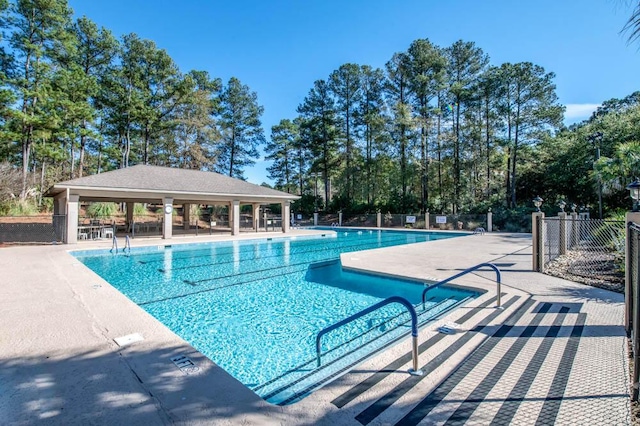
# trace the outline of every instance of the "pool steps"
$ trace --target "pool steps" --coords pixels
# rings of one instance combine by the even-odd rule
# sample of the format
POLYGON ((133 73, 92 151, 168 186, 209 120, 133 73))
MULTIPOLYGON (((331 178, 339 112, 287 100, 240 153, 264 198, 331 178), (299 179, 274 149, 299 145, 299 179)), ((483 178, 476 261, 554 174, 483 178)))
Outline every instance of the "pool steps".
MULTIPOLYGON (((371 348, 372 343, 387 333, 372 340, 334 360, 343 363, 347 360, 348 368, 342 368, 337 372, 327 374, 326 369, 334 363, 329 361, 323 368, 321 357, 321 337, 327 333, 375 311, 391 303, 399 303, 407 307, 411 317, 412 351, 411 350, 412 366, 408 371, 414 375, 423 375, 418 366, 418 330, 419 322, 415 309, 411 303, 404 298, 395 296, 386 299, 321 330, 316 337, 316 365, 314 370, 309 364, 292 371, 312 371, 305 376, 296 379, 268 393, 264 393, 267 388, 283 379, 285 375, 255 388, 266 401, 282 405, 294 402, 326 383, 328 378, 332 380, 352 367, 405 336, 406 332, 394 337, 383 345, 374 349, 371 348), (356 355, 364 351, 366 355, 356 355)), ((501 309, 501 274, 499 268, 491 263, 482 263, 466 269, 450 277, 428 286, 422 291, 422 310, 421 315, 426 312, 426 298, 429 291, 451 282, 456 279, 484 268, 490 268, 495 272, 497 285, 495 300, 497 308, 501 309)), ((432 315, 428 318, 432 320, 438 315, 443 314, 434 309, 450 301, 446 299, 430 308, 429 312, 438 312, 438 314, 432 315)), ((443 312, 447 312, 461 303, 455 303, 443 312)), ((451 332, 445 334, 455 334, 455 329, 451 332)))
MULTIPOLYGON (((304 400, 312 403, 313 398, 325 398, 337 409, 321 420, 318 425, 339 423, 344 424, 408 426, 422 424, 460 425, 465 424, 579 424, 578 418, 586 416, 572 411, 578 408, 576 397, 566 392, 570 387, 570 378, 579 363, 577 349, 588 334, 587 315, 579 304, 556 302, 537 298, 522 292, 518 293, 505 293, 505 310, 487 309, 492 301, 487 301, 454 320, 463 330, 455 335, 433 334, 420 347, 421 354, 437 345, 437 349, 425 358, 421 367, 426 374, 420 377, 398 374, 410 359, 408 352, 388 363, 369 361, 358 370, 346 373, 304 400), (446 362, 461 351, 465 352, 453 368, 446 362)), ((590 396, 581 396, 582 409, 593 409, 583 401, 590 396)), ((624 398, 628 395, 608 395, 608 398, 624 398)), ((588 391, 580 390, 579 395, 588 395, 588 391)))
MULTIPOLYGON (((253 389, 269 402, 278 405, 287 405, 299 400, 340 376, 367 359, 405 339, 409 332, 405 329, 407 321, 394 328, 386 330, 385 334, 379 335, 371 339, 365 344, 353 349, 342 356, 331 358, 341 347, 350 343, 346 342, 339 346, 323 352, 323 365, 318 369, 315 358, 293 369, 278 377, 253 389), (349 361, 346 365, 336 370, 336 363, 344 363, 345 359, 349 361), (387 341, 380 342, 386 337, 387 341), (395 331, 395 335, 390 335, 395 331)), ((435 321, 456 308, 468 302, 472 297, 457 300, 452 298, 445 299, 425 310, 418 309, 417 314, 419 328, 435 321)), ((422 344, 417 347, 419 353, 425 349, 422 344)), ((371 332, 374 328, 363 333, 363 335, 371 332)), ((361 336, 356 336, 353 340, 361 336)))

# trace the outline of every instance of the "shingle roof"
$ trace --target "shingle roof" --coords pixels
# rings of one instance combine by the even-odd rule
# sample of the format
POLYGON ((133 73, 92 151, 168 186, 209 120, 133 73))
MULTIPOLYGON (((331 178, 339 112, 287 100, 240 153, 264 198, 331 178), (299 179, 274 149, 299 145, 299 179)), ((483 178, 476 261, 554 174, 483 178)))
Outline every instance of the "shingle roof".
POLYGON ((129 189, 134 190, 159 191, 189 193, 259 196, 271 198, 292 199, 298 199, 298 196, 264 187, 213 172, 144 165, 137 165, 131 167, 79 178, 58 183, 48 193, 54 194, 66 188, 85 188, 110 190, 129 189))

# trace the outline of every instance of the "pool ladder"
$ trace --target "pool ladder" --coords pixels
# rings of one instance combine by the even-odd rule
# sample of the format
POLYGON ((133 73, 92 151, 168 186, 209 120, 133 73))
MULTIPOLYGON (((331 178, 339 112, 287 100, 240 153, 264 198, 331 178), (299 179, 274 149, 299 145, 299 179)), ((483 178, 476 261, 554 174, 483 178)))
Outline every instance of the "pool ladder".
MULTIPOLYGON (((406 307, 411 317, 412 353, 412 367, 408 372, 413 375, 422 375, 423 373, 418 367, 418 320, 415 308, 407 299, 397 296, 393 296, 360 311, 340 321, 321 330, 316 337, 316 357, 317 367, 321 367, 321 340, 322 336, 328 333, 389 304, 394 303, 399 303, 406 307)), ((492 269, 496 272, 497 296, 497 308, 502 310, 501 303, 501 273, 498 267, 491 263, 481 263, 425 288, 422 294, 422 299, 423 311, 425 310, 426 296, 428 291, 450 282, 455 279, 484 267, 488 267, 492 269)))
MULTIPOLYGON (((112 240, 112 247, 110 251, 110 252, 114 253, 114 249, 116 254, 118 253, 118 241, 116 236, 114 233, 112 240)), ((130 239, 128 235, 126 235, 125 238, 125 244, 123 249, 122 250, 123 253, 129 252, 130 254, 131 248, 130 243, 130 239)))

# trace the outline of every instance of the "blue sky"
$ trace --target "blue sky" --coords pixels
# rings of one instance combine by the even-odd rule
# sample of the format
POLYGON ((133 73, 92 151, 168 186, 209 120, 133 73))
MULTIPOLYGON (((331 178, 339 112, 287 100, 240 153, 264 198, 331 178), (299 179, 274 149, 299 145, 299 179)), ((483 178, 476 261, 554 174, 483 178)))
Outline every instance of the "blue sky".
MULTIPOLYGON (((535 63, 556 74, 555 81, 560 102, 567 106, 566 124, 587 118, 593 109, 604 100, 623 97, 639 89, 640 41, 630 46, 620 32, 631 12, 632 2, 624 0, 440 0, 410 0, 400 1, 378 0, 269 1, 169 0, 68 0, 76 16, 85 16, 114 32, 116 36, 132 33, 154 41, 158 47, 166 50, 184 73, 192 69, 204 70, 226 82, 233 75, 257 93, 259 102, 266 109, 262 118, 265 134, 269 138, 271 127, 284 118, 295 118, 296 109, 317 79, 326 79, 331 72, 346 62, 383 67, 393 53, 406 50, 413 40, 425 37, 443 48, 458 40, 473 41, 489 55, 492 64, 527 61, 535 63)), ((261 161, 244 172, 252 183, 267 181, 266 162, 261 161)))

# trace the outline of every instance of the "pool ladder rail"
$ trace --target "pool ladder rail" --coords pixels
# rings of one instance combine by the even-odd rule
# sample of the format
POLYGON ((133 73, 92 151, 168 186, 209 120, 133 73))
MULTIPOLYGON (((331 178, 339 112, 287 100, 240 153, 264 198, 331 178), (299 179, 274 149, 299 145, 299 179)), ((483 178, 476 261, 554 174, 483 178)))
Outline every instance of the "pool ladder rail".
MULTIPOLYGON (((118 252, 118 241, 116 236, 114 233, 112 240, 112 247, 110 251, 113 254, 115 249, 115 254, 119 253, 118 252)), ((122 250, 123 253, 131 252, 130 239, 128 235, 126 235, 125 238, 125 244, 122 250)))
POLYGON ((496 307, 500 309, 501 307, 501 273, 498 267, 491 263, 482 263, 466 269, 465 270, 446 279, 438 282, 427 287, 423 291, 422 295, 422 299, 423 311, 425 308, 426 296, 428 291, 441 286, 450 282, 455 279, 475 271, 481 268, 485 267, 489 267, 495 271, 496 275, 497 292, 497 296, 496 307))
POLYGON ((316 337, 316 355, 317 367, 321 367, 321 340, 322 336, 353 321, 382 307, 392 303, 399 303, 406 307, 411 317, 412 352, 413 367, 408 372, 413 375, 422 375, 423 373, 418 367, 418 323, 417 314, 413 305, 405 298, 398 296, 393 296, 386 299, 360 311, 336 323, 321 330, 316 337))
MULTIPOLYGON (((408 372, 413 375, 422 375, 423 373, 418 367, 418 323, 417 314, 414 306, 405 298, 398 296, 393 296, 386 299, 360 311, 340 321, 321 330, 316 337, 316 359, 317 367, 321 367, 321 340, 322 336, 328 333, 391 303, 400 303, 406 307, 411 316, 412 354, 412 367, 408 372)), ((425 310, 426 296, 428 291, 450 282, 455 279, 484 267, 488 267, 492 269, 496 272, 497 296, 496 301, 496 309, 502 309, 501 302, 501 273, 498 267, 491 263, 481 263, 425 288, 422 294, 422 299, 423 311, 425 310)))

